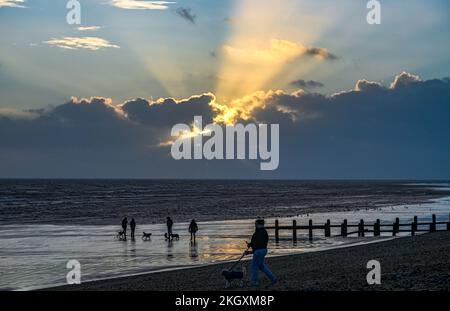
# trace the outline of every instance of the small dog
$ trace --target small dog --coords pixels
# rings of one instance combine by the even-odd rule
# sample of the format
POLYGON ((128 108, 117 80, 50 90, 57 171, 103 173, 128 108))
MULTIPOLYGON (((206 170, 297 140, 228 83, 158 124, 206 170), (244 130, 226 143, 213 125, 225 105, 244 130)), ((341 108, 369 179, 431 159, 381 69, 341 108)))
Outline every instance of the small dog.
POLYGON ((224 276, 225 280, 225 288, 228 288, 233 287, 237 283, 239 287, 244 287, 244 280, 246 277, 246 269, 245 267, 241 267, 235 270, 223 270, 222 272, 222 276, 224 276))
POLYGON ((152 233, 149 233, 143 232, 142 236, 142 240, 145 241, 147 241, 151 239, 151 237, 152 233))
POLYGON ((124 231, 118 231, 116 237, 118 240, 126 240, 126 236, 124 231))
POLYGON ((172 234, 169 236, 166 232, 164 235, 165 239, 170 241, 175 239, 178 240, 179 240, 179 235, 177 234, 172 234))

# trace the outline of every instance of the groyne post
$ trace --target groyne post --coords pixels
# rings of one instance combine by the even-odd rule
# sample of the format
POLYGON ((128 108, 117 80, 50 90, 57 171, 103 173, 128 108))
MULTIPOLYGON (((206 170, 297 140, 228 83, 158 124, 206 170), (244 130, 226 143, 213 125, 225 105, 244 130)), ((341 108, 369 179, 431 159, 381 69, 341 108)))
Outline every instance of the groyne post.
POLYGON ((393 236, 396 236, 399 231, 399 218, 397 217, 393 225, 393 229, 392 232, 393 236))
POLYGON ((359 237, 363 237, 365 236, 364 229, 364 221, 365 220, 361 219, 359 224, 358 227, 358 235, 359 237))
POLYGON ((309 219, 309 229, 308 227, 309 233, 309 240, 312 241, 313 237, 313 228, 312 219, 309 219))
POLYGON ((275 240, 277 244, 279 241, 279 223, 278 219, 276 220, 275 221, 275 240))
POLYGON ((331 235, 331 223, 330 219, 327 219, 326 223, 325 224, 325 230, 324 228, 325 233, 325 237, 330 237, 331 235))
POLYGON ((293 237, 293 242, 296 243, 297 241, 297 225, 296 220, 293 220, 293 233, 292 231, 293 236, 292 239, 293 237))
POLYGON ((374 236, 380 236, 381 225, 380 224, 380 219, 377 219, 374 225, 374 236))
POLYGON ((415 235, 416 230, 417 232, 418 226, 418 217, 416 216, 414 216, 414 219, 412 224, 411 225, 411 235, 415 235))
POLYGON ((341 225, 341 235, 342 237, 346 237, 347 235, 347 219, 344 219, 343 223, 341 225))
POLYGON ((434 213, 432 216, 432 222, 430 224, 430 232, 436 232, 436 216, 434 213))
POLYGON ((450 212, 449 214, 449 220, 447 224, 447 231, 450 231, 450 212))

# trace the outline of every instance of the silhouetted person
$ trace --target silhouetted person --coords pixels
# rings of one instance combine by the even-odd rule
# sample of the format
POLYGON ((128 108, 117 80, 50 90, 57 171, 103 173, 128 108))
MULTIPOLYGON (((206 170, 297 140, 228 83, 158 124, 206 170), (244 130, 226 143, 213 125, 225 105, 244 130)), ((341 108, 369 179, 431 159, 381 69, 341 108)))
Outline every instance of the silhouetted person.
POLYGON ((252 252, 246 252, 249 253, 253 253, 253 256, 251 268, 251 286, 258 286, 258 271, 260 270, 265 273, 270 280, 272 285, 277 282, 276 278, 265 263, 264 261, 267 254, 268 234, 264 226, 264 219, 259 219, 255 221, 255 231, 251 239, 251 243, 247 243, 248 248, 252 248, 252 252))
POLYGON ((135 237, 135 233, 136 223, 134 219, 133 217, 130 223, 131 234, 131 238, 134 239, 135 237))
POLYGON ((173 221, 170 217, 167 217, 167 222, 166 220, 167 227, 167 231, 169 239, 170 240, 172 235, 172 231, 173 221))
POLYGON ((127 226, 128 222, 127 217, 124 217, 122 221, 122 227, 124 234, 124 235, 126 239, 126 234, 127 226))
POLYGON ((190 237, 191 241, 193 240, 195 244, 196 238, 196 233, 198 230, 198 226, 195 220, 196 219, 192 219, 192 220, 189 226, 190 237))

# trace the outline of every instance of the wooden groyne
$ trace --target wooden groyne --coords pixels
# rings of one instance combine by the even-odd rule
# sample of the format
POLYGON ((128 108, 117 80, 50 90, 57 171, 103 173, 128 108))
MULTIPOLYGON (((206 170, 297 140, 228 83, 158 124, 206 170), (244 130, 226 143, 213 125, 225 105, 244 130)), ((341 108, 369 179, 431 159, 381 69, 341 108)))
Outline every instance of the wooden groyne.
POLYGON ((297 221, 295 219, 292 221, 292 225, 280 225, 278 220, 275 220, 274 226, 266 226, 266 229, 270 229, 274 230, 275 241, 279 242, 279 234, 281 230, 285 230, 292 231, 292 241, 297 242, 297 232, 303 230, 308 231, 309 240, 313 239, 314 231, 323 230, 325 237, 331 237, 332 228, 336 228, 340 229, 340 234, 334 236, 346 237, 353 234, 357 234, 359 237, 363 237, 371 233, 375 236, 379 236, 383 233, 390 233, 394 236, 401 232, 407 232, 413 235, 418 232, 436 232, 438 229, 438 225, 445 225, 447 227, 438 231, 450 231, 450 213, 448 221, 436 221, 436 216, 434 213, 431 218, 431 222, 418 222, 418 217, 414 216, 412 223, 400 223, 400 219, 396 218, 394 222, 390 223, 383 223, 378 219, 373 223, 369 223, 361 219, 359 223, 353 224, 349 224, 345 218, 341 224, 332 224, 329 219, 323 224, 313 224, 313 220, 309 219, 308 225, 297 225, 297 221))

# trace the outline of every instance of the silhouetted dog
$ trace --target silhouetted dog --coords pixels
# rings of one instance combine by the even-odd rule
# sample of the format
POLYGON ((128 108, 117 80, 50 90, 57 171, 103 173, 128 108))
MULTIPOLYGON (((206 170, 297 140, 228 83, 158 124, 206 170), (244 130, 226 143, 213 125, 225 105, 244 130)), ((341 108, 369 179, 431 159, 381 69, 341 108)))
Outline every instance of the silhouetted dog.
POLYGON ((124 231, 118 231, 116 237, 118 240, 126 240, 126 236, 124 231))
POLYGON ((151 239, 151 237, 152 233, 149 233, 143 232, 142 236, 142 240, 146 241, 151 239))
POLYGON ((241 287, 245 286, 244 285, 244 279, 246 275, 246 271, 245 267, 241 267, 235 270, 223 270, 222 272, 222 276, 224 276, 226 282, 225 283, 225 288, 229 288, 233 286, 236 282, 241 287))
POLYGON ((177 234, 171 234, 171 236, 169 236, 166 232, 164 235, 165 239, 170 241, 175 239, 178 240, 179 240, 179 235, 177 234))

